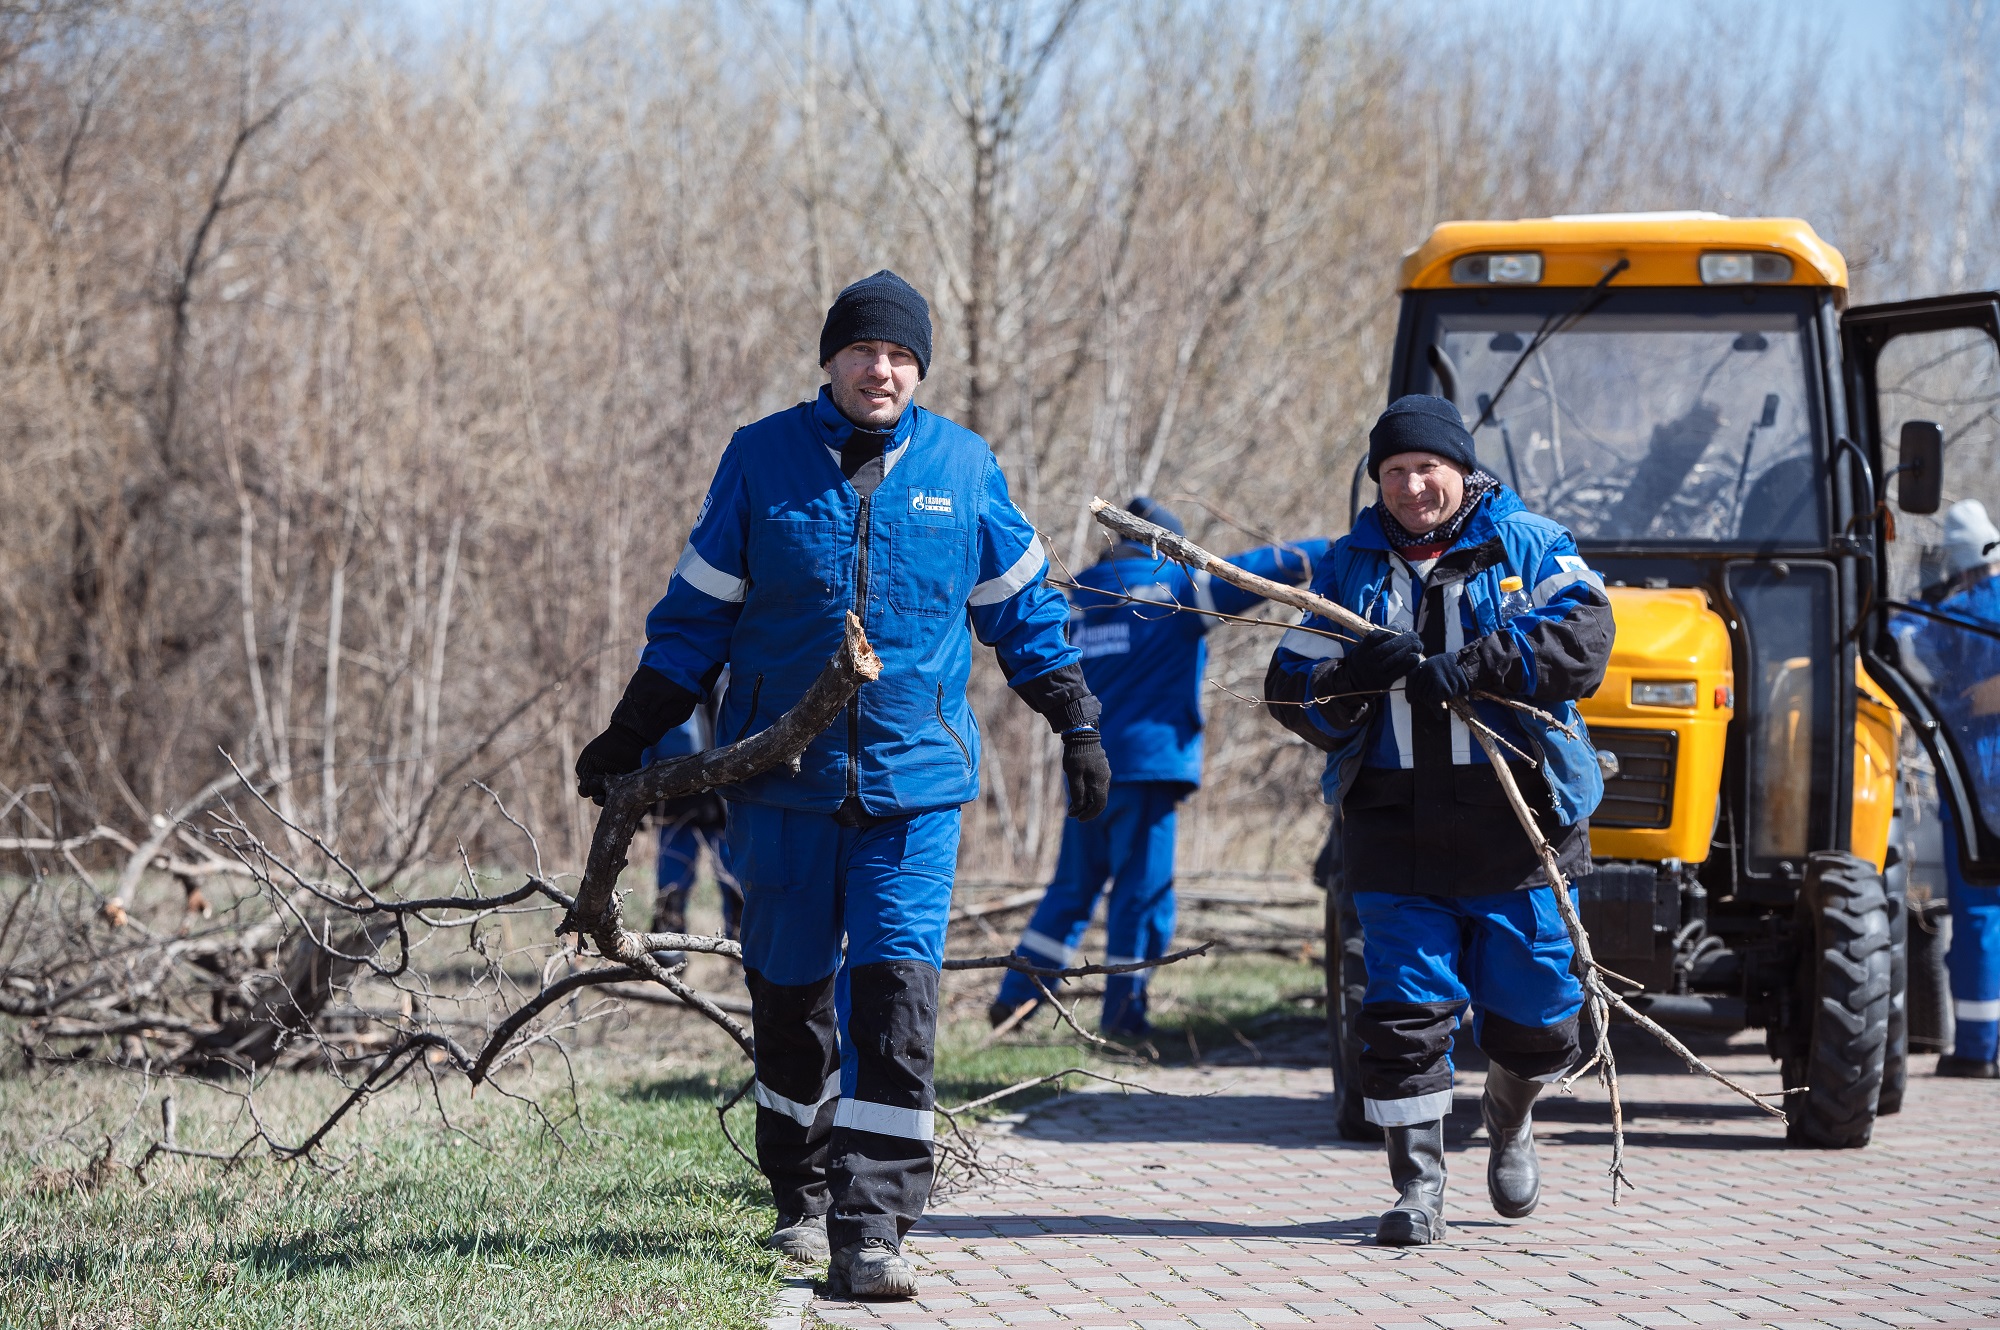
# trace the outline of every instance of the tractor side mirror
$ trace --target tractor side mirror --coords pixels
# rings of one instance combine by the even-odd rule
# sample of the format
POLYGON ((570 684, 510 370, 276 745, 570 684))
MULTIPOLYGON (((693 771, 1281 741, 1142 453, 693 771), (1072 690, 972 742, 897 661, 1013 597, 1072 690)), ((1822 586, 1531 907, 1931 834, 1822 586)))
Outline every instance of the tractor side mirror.
POLYGON ((1939 423, 1925 420, 1909 420, 1902 425, 1899 441, 1900 461, 1894 472, 1898 475, 1897 505, 1907 513, 1922 515, 1936 514, 1941 504, 1943 434, 1939 423))

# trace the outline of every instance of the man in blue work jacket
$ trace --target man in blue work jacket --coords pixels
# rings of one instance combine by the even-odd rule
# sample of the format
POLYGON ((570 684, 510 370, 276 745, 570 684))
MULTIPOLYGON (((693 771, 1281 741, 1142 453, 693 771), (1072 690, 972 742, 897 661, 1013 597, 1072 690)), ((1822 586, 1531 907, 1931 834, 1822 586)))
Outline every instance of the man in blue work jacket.
POLYGON ((1614 628, 1608 596, 1562 526, 1526 511, 1518 496, 1477 464, 1472 438, 1451 401, 1417 394, 1394 401, 1371 431, 1368 468, 1381 494, 1316 568, 1311 590, 1383 626, 1356 643, 1315 615, 1280 640, 1265 685, 1274 718, 1328 754, 1322 794, 1342 809, 1343 865, 1361 921, 1368 984, 1357 1022, 1365 1116, 1383 1128, 1397 1205, 1381 1217, 1376 1240, 1393 1246, 1436 1242, 1445 1235, 1443 1121, 1452 1104, 1451 1036, 1469 1000, 1475 1039, 1491 1060, 1481 1111, 1490 1140, 1487 1190, 1498 1213, 1528 1215, 1540 1198, 1530 1110, 1538 1091, 1577 1061, 1581 988, 1571 972, 1573 949, 1539 862, 1471 728, 1448 706, 1460 698, 1519 755, 1508 766, 1571 879, 1589 868, 1588 818, 1603 794, 1602 778, 1575 702, 1595 691, 1608 663, 1614 628), (1562 725, 1477 697, 1484 692, 1533 704, 1562 725))
MULTIPOLYGON (((1067 821, 1053 880, 1023 933, 1016 954, 1049 968, 1069 966, 1107 879, 1111 884, 1106 924, 1106 964, 1158 959, 1170 949, 1177 915, 1173 888, 1177 803, 1200 785, 1203 719, 1201 703, 1208 633, 1220 614, 1241 615, 1262 599, 1203 572, 1191 572, 1147 549, 1120 542, 1080 576, 1072 597, 1072 637, 1082 651, 1086 680, 1105 706, 1103 743, 1116 774, 1106 815, 1094 822, 1067 821)), ((1107 976, 1100 1026, 1108 1034, 1133 1038, 1148 1035, 1146 970, 1107 976)), ((1290 586, 1304 583, 1328 542, 1309 540, 1255 549, 1231 557, 1232 564, 1290 586)), ((1033 978, 1009 971, 988 1014, 997 1026, 1041 994, 1033 978)), ((1163 505, 1141 495, 1126 506, 1139 517, 1182 535, 1181 520, 1163 505)))
MULTIPOLYGON (((1947 510, 1943 532, 1944 580, 1923 592, 1923 599, 1956 624, 1904 613, 1893 618, 1892 632, 1903 646, 1902 663, 1928 688, 1952 742, 1964 762, 1976 815, 2000 825, 2000 686, 2000 564, 1992 561, 2000 534, 1979 500, 1962 500, 1947 510)), ((1951 930, 1947 964, 1954 1019, 1953 1049, 1941 1055, 1936 1071, 1944 1077, 2000 1079, 2000 886, 1972 884, 1963 873, 1957 812, 1948 796, 1939 800, 1951 930)))
POLYGON ((803 1260, 830 1256, 829 1288, 859 1296, 912 1297, 916 1280, 899 1242, 923 1209, 933 1178, 933 1052, 939 975, 958 845, 960 805, 976 796, 980 735, 965 694, 973 634, 994 649, 1012 689, 1062 736, 1072 815, 1091 818, 1104 810, 1111 773, 1095 727, 1099 711, 1066 634, 1067 602, 1044 581, 1046 558, 1033 528, 1011 501, 998 463, 983 439, 910 402, 932 355, 927 302, 886 269, 843 289, 826 315, 818 356, 830 380, 817 397, 740 429, 728 445, 665 595, 649 615, 642 660, 607 728, 577 759, 579 793, 602 794, 607 777, 636 769, 643 749, 685 718, 727 664, 732 673, 719 718, 719 741, 732 743, 768 726, 801 698, 841 642, 847 613, 857 614, 884 667, 790 771, 780 769, 727 789, 731 857, 745 893, 741 940, 756 1043, 757 1150, 780 1217, 770 1245, 803 1260))

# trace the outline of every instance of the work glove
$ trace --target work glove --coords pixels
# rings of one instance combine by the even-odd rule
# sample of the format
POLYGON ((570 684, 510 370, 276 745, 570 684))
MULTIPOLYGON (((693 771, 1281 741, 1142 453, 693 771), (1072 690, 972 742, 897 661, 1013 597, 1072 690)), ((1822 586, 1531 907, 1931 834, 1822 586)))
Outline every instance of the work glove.
POLYGON ((1082 725, 1063 732, 1063 768, 1069 791, 1068 816, 1081 821, 1091 820, 1103 813, 1107 805, 1112 772, 1096 726, 1082 725))
POLYGON ((575 765, 578 795, 603 806, 609 779, 639 770, 644 752, 690 716, 699 699, 651 667, 642 665, 635 671, 605 730, 583 747, 575 765))
POLYGON ((1454 699, 1466 696, 1472 689, 1472 679, 1454 654, 1441 653, 1424 659, 1407 675, 1406 696, 1412 706, 1430 708, 1445 706, 1454 699))
POLYGON ((1327 661, 1315 668, 1312 678, 1314 697, 1332 698, 1350 694, 1378 693, 1387 689, 1410 672, 1423 658, 1422 640, 1414 632, 1377 629, 1368 634, 1341 659, 1327 661))

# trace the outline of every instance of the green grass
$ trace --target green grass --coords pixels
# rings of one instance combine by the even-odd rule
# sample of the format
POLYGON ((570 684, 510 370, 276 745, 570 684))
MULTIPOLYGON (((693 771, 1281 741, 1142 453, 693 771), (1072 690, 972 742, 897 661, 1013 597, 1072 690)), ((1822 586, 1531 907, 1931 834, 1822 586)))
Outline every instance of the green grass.
MULTIPOLYGON (((259 1160, 231 1170, 206 1162, 156 1163, 146 1184, 121 1167, 98 1189, 66 1184, 59 1172, 83 1162, 82 1152, 45 1139, 95 1103, 99 1119, 71 1137, 114 1131, 135 1101, 136 1078, 112 1072, 65 1072, 0 1079, 0 1324, 57 1327, 313 1327, 742 1326, 756 1323, 785 1269, 758 1241, 771 1223, 761 1179, 728 1149, 715 1124, 716 1085, 702 1076, 624 1077, 585 1062, 567 1148, 519 1104, 485 1092, 469 1106, 462 1081, 443 1086, 454 1129, 444 1128, 427 1086, 376 1100, 335 1138, 339 1172, 259 1160)), ((181 1085, 183 1143, 221 1143, 228 1103, 212 1091, 181 1085)), ((323 1086, 298 1076, 273 1078, 267 1111, 287 1124, 301 1122, 328 1099, 323 1086)), ((741 1140, 751 1113, 740 1107, 731 1118, 741 1140)), ((134 1130, 121 1157, 130 1162, 141 1134, 134 1130)))
MULTIPOLYGON (((204 1161, 156 1161, 143 1182, 128 1167, 157 1134, 161 1090, 175 1093, 183 1145, 220 1149, 245 1135, 239 1102, 216 1087, 190 1081, 144 1089, 135 1074, 97 1068, 0 1069, 0 1325, 107 1330, 116 1327, 618 1327, 719 1327, 755 1325, 790 1267, 758 1245, 772 1218, 763 1181, 723 1140, 711 1106, 747 1073, 738 1059, 698 1069, 647 1055, 684 1026, 646 1024, 605 1045, 575 1050, 576 1103, 554 1060, 509 1090, 534 1093, 559 1121, 561 1140, 523 1103, 486 1091, 471 1099, 459 1078, 399 1086, 339 1126, 320 1165, 279 1164, 259 1155, 234 1168, 204 1161), (81 1178, 108 1135, 118 1138, 117 1162, 98 1187, 81 1178)), ((1320 987, 1316 966, 1238 956, 1176 965, 1155 982, 1156 1045, 1164 1063, 1187 1061, 1189 1036, 1212 1052, 1288 1013, 1318 1015, 1284 999, 1320 987)), ((937 1102, 948 1107, 1072 1065, 1145 1081, 1149 1061, 1105 1058, 1043 1019, 991 1046, 983 1020, 966 1019, 940 1033, 937 1102)), ((296 1140, 338 1097, 326 1077, 286 1072, 263 1083, 257 1105, 278 1137, 296 1140)), ((977 1112, 976 1118, 1016 1112, 1064 1091, 1050 1084, 977 1112)), ((730 1116, 738 1140, 750 1144, 754 1115, 743 1103, 730 1116)), ((1089 998, 1076 1014, 1093 1027, 1098 1003, 1089 998)))

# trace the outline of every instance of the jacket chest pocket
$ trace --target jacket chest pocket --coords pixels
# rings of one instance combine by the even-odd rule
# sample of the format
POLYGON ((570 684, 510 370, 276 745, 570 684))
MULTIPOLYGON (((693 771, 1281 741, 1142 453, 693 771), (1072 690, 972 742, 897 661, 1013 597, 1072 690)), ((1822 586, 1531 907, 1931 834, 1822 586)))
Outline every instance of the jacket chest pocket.
POLYGON ((889 604, 897 613, 935 617, 963 613, 968 588, 966 584, 966 534, 956 527, 913 522, 887 523, 883 530, 890 548, 890 578, 887 590, 889 604))
POLYGON ((837 597, 848 552, 841 548, 839 524, 829 521, 768 518, 755 522, 748 560, 752 595, 772 601, 800 605, 818 605, 832 603, 837 597))

